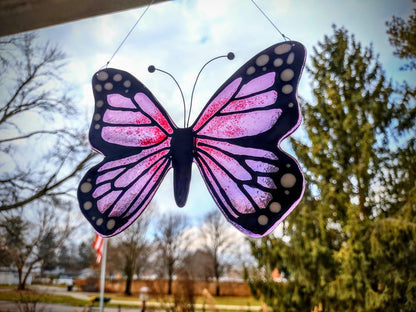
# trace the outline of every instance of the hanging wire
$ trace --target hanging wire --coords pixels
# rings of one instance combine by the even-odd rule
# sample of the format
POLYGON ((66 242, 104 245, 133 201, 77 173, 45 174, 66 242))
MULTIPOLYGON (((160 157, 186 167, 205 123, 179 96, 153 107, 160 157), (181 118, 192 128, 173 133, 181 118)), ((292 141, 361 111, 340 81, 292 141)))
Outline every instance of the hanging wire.
POLYGON ((270 23, 278 32, 284 39, 286 41, 291 41, 291 39, 282 33, 269 17, 267 15, 257 4, 254 0, 251 0, 251 1, 256 7, 270 23))
POLYGON ((118 52, 125 42, 129 36, 135 28, 150 7, 154 2, 156 0, 151 0, 144 11, 142 13, 137 20, 125 37, 121 42, 111 57, 104 66, 103 66, 99 69, 107 68, 109 64, 118 52))

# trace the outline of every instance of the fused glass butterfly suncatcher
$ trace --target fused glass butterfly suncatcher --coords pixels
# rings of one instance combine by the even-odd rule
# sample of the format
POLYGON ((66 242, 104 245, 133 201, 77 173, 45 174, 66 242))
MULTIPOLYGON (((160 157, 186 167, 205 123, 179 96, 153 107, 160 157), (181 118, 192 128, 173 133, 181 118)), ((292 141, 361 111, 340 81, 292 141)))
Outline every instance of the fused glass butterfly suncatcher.
POLYGON ((297 88, 305 60, 305 48, 298 42, 291 41, 276 44, 257 54, 228 79, 211 98, 194 123, 185 129, 177 127, 162 106, 147 88, 132 75, 124 71, 109 68, 95 73, 92 81, 95 100, 95 110, 89 133, 90 142, 93 148, 105 156, 102 162, 90 169, 83 178, 78 189, 78 199, 82 212, 98 233, 105 237, 116 235, 126 228, 139 217, 149 203, 168 170, 173 167, 175 201, 178 206, 185 206, 191 178, 191 165, 195 162, 213 199, 228 221, 244 233, 253 237, 261 237, 271 232, 294 208, 301 199, 304 191, 304 179, 297 161, 280 149, 280 142, 299 126, 301 118, 299 106, 296 97, 297 88))

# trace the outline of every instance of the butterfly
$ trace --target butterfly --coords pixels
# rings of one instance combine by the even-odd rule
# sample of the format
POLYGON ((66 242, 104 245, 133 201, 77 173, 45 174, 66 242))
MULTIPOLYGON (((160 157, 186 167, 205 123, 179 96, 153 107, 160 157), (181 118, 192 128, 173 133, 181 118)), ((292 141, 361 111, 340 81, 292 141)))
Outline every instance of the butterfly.
POLYGON ((271 232, 295 207, 302 198, 305 186, 302 172, 296 160, 280 148, 281 141, 295 130, 301 122, 301 114, 297 99, 297 88, 304 65, 306 54, 304 46, 297 42, 291 41, 276 44, 255 55, 229 78, 210 99, 191 127, 178 128, 153 94, 139 81, 127 72, 110 68, 99 71, 93 76, 92 83, 95 100, 95 108, 89 132, 90 143, 95 150, 104 155, 104 159, 86 173, 79 184, 78 199, 82 213, 101 236, 108 237, 120 233, 140 216, 151 200, 169 169, 173 167, 173 184, 176 203, 181 207, 185 205, 190 187, 192 162, 196 163, 208 189, 218 207, 231 224, 244 233, 253 237, 262 237, 271 232))

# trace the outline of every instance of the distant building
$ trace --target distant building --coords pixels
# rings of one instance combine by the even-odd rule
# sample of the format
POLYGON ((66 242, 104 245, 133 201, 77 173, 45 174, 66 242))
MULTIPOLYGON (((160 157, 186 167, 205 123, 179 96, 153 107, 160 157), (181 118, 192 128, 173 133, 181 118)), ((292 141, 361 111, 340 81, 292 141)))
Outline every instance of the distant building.
MULTIPOLYGON (((19 281, 18 271, 8 267, 0 267, 0 284, 7 285, 18 285, 19 281)), ((29 275, 26 281, 26 285, 31 285, 32 281, 32 274, 29 274, 29 275)), ((23 276, 28 272, 24 270, 23 272, 23 276)))

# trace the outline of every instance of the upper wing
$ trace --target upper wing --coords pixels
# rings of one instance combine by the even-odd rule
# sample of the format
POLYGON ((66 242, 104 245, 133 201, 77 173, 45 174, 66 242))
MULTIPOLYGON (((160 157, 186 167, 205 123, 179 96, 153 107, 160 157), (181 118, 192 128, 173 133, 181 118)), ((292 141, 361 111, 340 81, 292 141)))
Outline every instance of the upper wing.
POLYGON ((95 110, 90 129, 89 137, 92 147, 105 156, 103 161, 89 170, 80 183, 78 190, 78 199, 82 212, 98 233, 104 236, 112 236, 122 231, 132 223, 144 210, 152 198, 167 171, 171 168, 170 150, 172 135, 176 127, 162 107, 148 89, 129 73, 114 69, 105 69, 95 74, 92 81, 95 99, 95 110))
POLYGON ((297 88, 305 59, 305 48, 298 42, 286 42, 274 45, 256 55, 227 80, 208 103, 192 127, 196 138, 196 153, 195 160, 215 201, 229 221, 244 233, 255 237, 264 236, 274 229, 294 208, 301 199, 304 189, 304 179, 298 163, 290 156, 280 149, 280 142, 300 125, 301 117, 296 95, 297 88))
POLYGON ((160 143, 170 137, 176 127, 174 123, 160 104, 150 91, 132 75, 126 72, 115 69, 105 69, 95 74, 92 81, 95 100, 95 109, 90 128, 89 137, 92 147, 106 156, 117 157, 122 157, 128 154, 132 154, 160 143))

